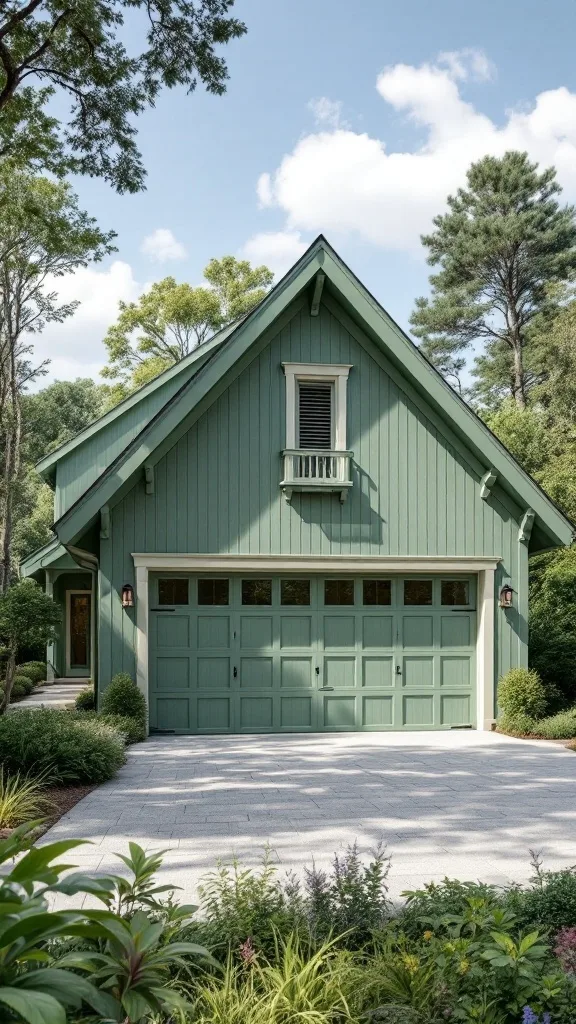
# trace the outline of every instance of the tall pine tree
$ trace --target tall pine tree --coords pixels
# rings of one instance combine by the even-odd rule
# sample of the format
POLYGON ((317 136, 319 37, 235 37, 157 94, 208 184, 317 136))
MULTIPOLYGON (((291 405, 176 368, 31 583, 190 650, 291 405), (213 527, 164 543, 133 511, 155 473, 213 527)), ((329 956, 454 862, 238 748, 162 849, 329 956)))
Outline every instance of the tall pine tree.
POLYGON ((411 322, 413 333, 422 340, 422 350, 449 380, 460 374, 466 349, 483 345, 477 357, 474 372, 477 379, 476 394, 485 404, 492 405, 511 395, 520 409, 525 408, 529 388, 540 380, 530 358, 530 339, 533 322, 551 312, 554 304, 552 283, 565 281, 576 268, 576 220, 574 207, 561 207, 556 196, 561 192, 553 167, 541 173, 524 152, 508 152, 501 158, 488 156, 471 166, 467 174, 467 186, 448 198, 448 212, 434 218, 434 231, 421 239, 428 252, 428 263, 440 269, 430 276, 431 299, 418 298, 411 322))

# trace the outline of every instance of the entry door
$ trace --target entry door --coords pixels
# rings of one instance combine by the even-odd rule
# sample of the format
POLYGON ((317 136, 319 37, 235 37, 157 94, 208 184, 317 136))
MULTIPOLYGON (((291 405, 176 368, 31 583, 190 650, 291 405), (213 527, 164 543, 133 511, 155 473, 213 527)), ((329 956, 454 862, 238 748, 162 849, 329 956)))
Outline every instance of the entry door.
POLYGON ((67 592, 67 633, 66 656, 66 674, 72 676, 86 676, 90 675, 91 655, 91 593, 87 591, 72 590, 67 592))

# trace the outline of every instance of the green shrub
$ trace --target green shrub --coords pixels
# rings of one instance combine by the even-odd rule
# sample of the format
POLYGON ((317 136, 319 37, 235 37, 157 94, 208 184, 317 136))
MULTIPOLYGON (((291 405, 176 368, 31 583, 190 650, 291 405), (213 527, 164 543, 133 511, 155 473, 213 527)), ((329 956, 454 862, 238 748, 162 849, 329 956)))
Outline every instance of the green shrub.
POLYGON ((12 687, 10 698, 12 700, 18 700, 28 695, 28 691, 25 685, 19 682, 15 682, 12 687))
POLYGON ((523 668, 510 669, 500 681, 498 687, 498 705, 501 713, 504 718, 514 719, 521 715, 537 719, 544 716, 547 706, 546 690, 537 672, 523 668))
POLYGON ((95 710, 95 697, 94 688, 90 685, 81 690, 78 694, 75 700, 75 706, 77 711, 82 711, 86 712, 95 710))
POLYGON ((562 927, 576 927, 576 871, 569 869, 553 872, 543 872, 538 864, 538 874, 529 888, 518 890, 514 893, 513 907, 522 928, 538 927, 548 929, 554 934, 562 927))
POLYGON ((117 731, 124 737, 127 744, 142 742, 146 739, 146 732, 144 723, 132 717, 119 715, 107 714, 100 714, 96 717, 105 724, 111 727, 117 731))
POLYGON ((576 737, 576 707, 572 708, 541 720, 537 724, 537 734, 547 739, 571 739, 576 737))
POLYGON ((569 705, 576 703, 576 548, 572 546, 530 558, 530 646, 529 651, 530 663, 539 673, 546 686, 550 683, 556 684, 564 694, 569 705))
POLYGON ((16 670, 18 674, 23 674, 29 677, 35 685, 36 685, 47 680, 47 667, 45 662, 31 661, 17 666, 16 670))
POLYGON ((125 761, 125 746, 118 732, 100 721, 96 717, 76 715, 67 711, 44 708, 30 708, 0 717, 0 747, 4 766, 10 772, 23 771, 35 776, 50 773, 61 781, 69 783, 99 783, 113 777, 125 761))
POLYGON ((505 715, 498 719, 498 730, 507 734, 520 737, 537 735, 539 726, 542 720, 539 722, 529 716, 520 714, 521 715, 511 716, 505 715))
POLYGON ((145 698, 132 679, 126 672, 115 675, 101 697, 100 704, 100 710, 103 715, 116 715, 133 718, 145 725, 147 714, 145 698))
POLYGON ((13 688, 17 685, 24 690, 26 695, 32 692, 34 688, 34 683, 29 677, 18 671, 14 678, 13 688))

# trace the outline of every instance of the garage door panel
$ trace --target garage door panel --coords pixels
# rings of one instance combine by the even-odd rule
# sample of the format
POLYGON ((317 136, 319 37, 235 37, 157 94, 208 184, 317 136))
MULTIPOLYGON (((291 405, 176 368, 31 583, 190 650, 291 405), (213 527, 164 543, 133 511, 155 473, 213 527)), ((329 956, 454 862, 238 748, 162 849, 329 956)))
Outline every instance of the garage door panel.
POLYGON ((369 656, 362 659, 362 686, 370 688, 392 687, 394 682, 394 660, 392 656, 386 657, 373 657, 369 656))
POLYGON ((330 649, 355 646, 355 616, 337 616, 331 615, 324 617, 324 647, 330 649))
POLYGON ((393 712, 393 704, 394 698, 391 696, 365 697, 362 700, 363 716, 362 725, 368 728, 379 728, 392 726, 394 717, 393 712))
POLYGON ((242 615, 240 622, 240 645, 242 649, 268 649, 272 646, 273 640, 273 621, 272 616, 256 616, 242 615))
POLYGON ((311 688, 313 685, 313 663, 311 657, 305 657, 291 658, 281 657, 281 668, 280 683, 282 688, 311 688))
POLYGON ((324 696, 324 715, 323 719, 325 728, 334 729, 353 730, 357 728, 356 715, 356 698, 345 696, 332 697, 324 696))
POLYGON ((286 697, 282 696, 280 702, 280 724, 281 728, 290 729, 310 729, 312 725, 313 715, 312 697, 286 697))
POLYGON ((453 617, 441 616, 441 644, 442 648, 467 647, 471 646, 471 624, 469 615, 460 615, 454 614, 453 617))
POLYGON ((226 689, 230 687, 231 678, 230 657, 223 657, 199 656, 197 660, 197 689, 203 690, 226 689))
POLYGON ((156 657, 156 672, 157 688, 164 691, 168 690, 187 689, 190 687, 190 659, 187 657, 156 657))
POLYGON ((188 698, 178 698, 158 697, 156 700, 156 720, 158 728, 167 731, 189 731, 192 726, 190 710, 190 702, 188 698))
POLYGON ((206 615, 200 614, 197 619, 198 647, 199 650, 213 649, 228 649, 230 645, 230 621, 228 615, 206 615))
POLYGON ((241 697, 240 702, 240 726, 242 730, 260 729, 264 728, 271 729, 273 725, 273 703, 272 698, 241 697))
POLYGON ((441 724, 447 726, 454 726, 471 724, 471 701, 469 695, 441 695, 440 701, 441 713, 441 724))
POLYGON ((312 616, 282 616, 280 620, 280 646, 283 648, 310 648, 312 645, 312 616))
POLYGON ((434 699, 432 695, 405 695, 403 699, 403 725, 413 727, 424 727, 434 725, 434 699))
POLYGON ((267 688, 271 688, 273 684, 273 658, 249 658, 242 657, 240 660, 240 684, 241 688, 258 689, 267 688))
POLYGON ((354 688, 356 681, 356 659, 354 656, 346 657, 336 657, 328 655, 324 659, 324 685, 336 688, 354 688))
POLYGON ((197 703, 197 721, 198 731, 204 731, 208 732, 219 731, 228 731, 231 727, 231 702, 230 698, 224 697, 199 697, 197 703))
POLYGON ((469 687, 471 684, 472 666, 470 657, 463 657, 441 656, 440 661, 440 685, 443 687, 469 687))
POLYGON ((405 656, 403 660, 403 683, 404 687, 413 687, 417 688, 434 686, 434 660, 432 656, 405 656))
POLYGON ((190 633, 190 619, 188 615, 178 615, 162 613, 156 617, 156 646, 159 648, 172 648, 177 647, 186 648, 190 647, 191 642, 190 633))
POLYGON ((381 616, 377 615, 371 616, 363 616, 362 627, 362 642, 364 648, 392 648, 394 631, 393 628, 393 619, 392 615, 381 616))
POLYGON ((432 647, 434 640, 434 620, 432 616, 426 615, 404 615, 402 632, 403 646, 409 648, 432 647))

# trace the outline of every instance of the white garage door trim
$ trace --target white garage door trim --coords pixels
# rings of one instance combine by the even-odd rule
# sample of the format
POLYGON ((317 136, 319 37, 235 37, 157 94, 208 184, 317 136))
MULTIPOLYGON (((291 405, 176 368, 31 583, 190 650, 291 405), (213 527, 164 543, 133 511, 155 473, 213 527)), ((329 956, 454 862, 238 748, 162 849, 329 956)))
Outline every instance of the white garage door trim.
POLYGON ((136 575, 136 666, 138 686, 148 700, 148 671, 149 665, 148 642, 149 615, 148 575, 150 571, 181 571, 192 572, 223 571, 233 573, 255 571, 277 571, 363 574, 373 572, 415 573, 422 572, 430 573, 463 572, 478 574, 477 691, 477 729, 485 731, 491 729, 494 719, 494 613, 495 609, 494 576, 500 558, 456 557, 422 557, 418 558, 366 556, 356 558, 339 555, 316 556, 190 554, 133 553, 136 575))

